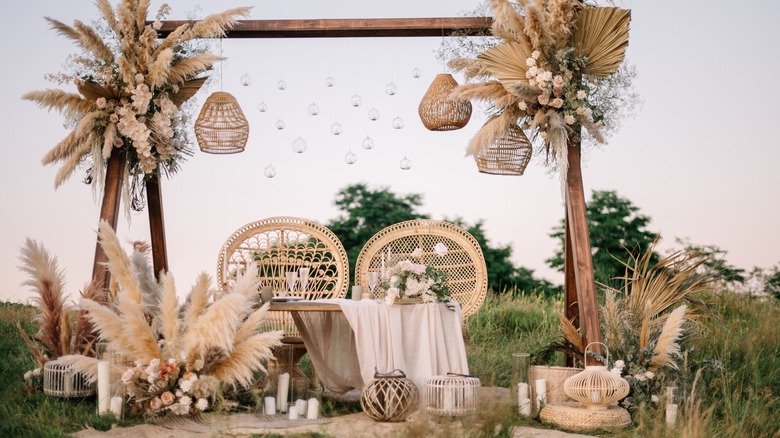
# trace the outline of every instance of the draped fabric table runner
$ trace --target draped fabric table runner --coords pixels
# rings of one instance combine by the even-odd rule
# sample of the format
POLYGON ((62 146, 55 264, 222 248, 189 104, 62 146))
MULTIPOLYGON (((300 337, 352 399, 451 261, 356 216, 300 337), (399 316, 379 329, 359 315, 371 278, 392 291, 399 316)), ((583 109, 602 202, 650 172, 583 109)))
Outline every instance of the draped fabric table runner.
POLYGON ((341 312, 311 312, 305 311, 291 312, 317 373, 324 386, 337 393, 343 393, 353 388, 360 388, 374 377, 375 367, 381 374, 400 369, 422 390, 425 381, 428 377, 449 373, 468 374, 468 367, 461 325, 461 308, 454 302, 454 310, 450 310, 445 304, 390 305, 372 300, 355 301, 344 299, 315 300, 311 303, 334 303, 340 306, 341 312))

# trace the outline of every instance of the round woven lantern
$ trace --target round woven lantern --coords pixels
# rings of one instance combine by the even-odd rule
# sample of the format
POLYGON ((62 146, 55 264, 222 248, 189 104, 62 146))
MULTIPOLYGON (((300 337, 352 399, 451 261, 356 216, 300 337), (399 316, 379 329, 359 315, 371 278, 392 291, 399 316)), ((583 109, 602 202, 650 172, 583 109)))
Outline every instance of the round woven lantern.
POLYGON ((518 176, 523 175, 532 155, 532 145, 522 129, 513 124, 505 135, 501 136, 486 149, 476 154, 475 159, 479 172, 488 174, 499 175, 507 175, 518 176))
MULTIPOLYGON (((564 383, 564 391, 570 397, 580 402, 587 410, 606 410, 609 405, 627 396, 629 392, 629 383, 621 377, 608 371, 606 365, 594 366, 586 365, 585 370, 566 379, 564 383)), ((589 343, 585 349, 585 358, 590 345, 599 344, 606 346, 602 343, 589 343)), ((607 352, 607 362, 609 357, 607 352)))
POLYGON ((407 379, 405 373, 399 370, 395 370, 391 373, 383 374, 376 372, 373 380, 368 383, 362 388, 360 401, 361 406, 366 415, 376 421, 391 422, 397 422, 402 421, 416 409, 419 399, 418 390, 416 386, 411 380, 407 379))
POLYGON ((72 365, 56 360, 52 360, 44 364, 43 375, 43 389, 45 394, 51 396, 67 398, 80 397, 86 397, 95 394, 95 383, 89 383, 87 379, 83 374, 75 372, 72 365))
POLYGON ((470 101, 453 100, 448 98, 449 94, 459 85, 451 74, 438 74, 423 97, 419 105, 418 110, 419 115, 424 126, 431 131, 447 131, 460 129, 464 127, 470 119, 472 111, 472 106, 470 101))
POLYGON ((249 124, 235 97, 228 93, 219 91, 212 94, 208 97, 199 114, 194 126, 197 141, 202 152, 217 154, 229 154, 242 152, 245 148, 249 132, 249 124))
POLYGON ((477 390, 481 385, 479 379, 471 376, 449 373, 445 376, 436 376, 426 379, 424 393, 425 412, 431 415, 457 417, 475 414, 477 405, 477 390))

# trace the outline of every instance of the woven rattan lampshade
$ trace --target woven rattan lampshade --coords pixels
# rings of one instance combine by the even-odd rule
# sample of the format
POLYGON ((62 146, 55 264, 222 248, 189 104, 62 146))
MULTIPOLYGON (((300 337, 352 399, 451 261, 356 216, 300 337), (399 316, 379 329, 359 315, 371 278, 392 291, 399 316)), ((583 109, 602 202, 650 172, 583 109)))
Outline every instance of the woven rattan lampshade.
POLYGON ((418 111, 421 120, 426 128, 432 131, 447 131, 461 129, 467 124, 471 116, 472 110, 472 104, 468 101, 464 101, 448 99, 449 94, 459 85, 450 74, 438 74, 433 81, 419 104, 418 111))
POLYGON ((242 152, 245 148, 249 132, 249 124, 235 97, 228 93, 219 91, 210 95, 204 104, 195 123, 194 128, 198 144, 203 152, 218 154, 229 154, 242 152))
POLYGON ((396 370, 390 373, 384 374, 376 372, 373 380, 369 382, 362 388, 360 400, 361 406, 366 415, 376 421, 393 422, 402 421, 416 409, 419 401, 419 396, 417 387, 411 380, 407 379, 404 372, 396 370))
POLYGON ((506 134, 500 137, 485 150, 475 155, 475 159, 479 172, 488 174, 499 175, 522 176, 529 162, 532 155, 532 147, 531 143, 522 130, 516 125, 512 125, 506 134))
MULTIPOLYGON (((609 405, 627 396, 629 392, 629 385, 627 381, 621 377, 608 371, 606 366, 596 366, 586 365, 585 370, 566 379, 564 383, 564 390, 567 395, 583 404, 586 409, 593 410, 606 410, 609 405)), ((586 347, 585 351, 587 356, 588 347, 595 343, 591 343, 586 347)))

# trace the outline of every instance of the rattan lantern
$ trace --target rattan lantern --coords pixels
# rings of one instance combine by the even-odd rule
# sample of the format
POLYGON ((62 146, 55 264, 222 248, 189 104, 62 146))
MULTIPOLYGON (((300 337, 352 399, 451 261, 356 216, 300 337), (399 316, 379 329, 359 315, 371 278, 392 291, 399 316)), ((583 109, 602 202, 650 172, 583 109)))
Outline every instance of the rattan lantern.
POLYGON ((375 372, 374 379, 366 384, 362 389, 360 401, 363 411, 371 418, 376 421, 391 422, 397 422, 402 421, 416 409, 419 399, 418 390, 415 384, 399 369, 386 374, 375 372))
MULTIPOLYGON (((585 370, 566 379, 564 383, 564 391, 570 397, 580 402, 587 410, 606 410, 609 405, 627 396, 629 392, 629 384, 625 379, 607 370, 607 366, 596 366, 586 365, 585 370)), ((607 348, 603 343, 589 343, 584 350, 586 358, 588 349, 592 344, 600 344, 607 348)))
POLYGON ((454 100, 448 98, 450 94, 458 85, 455 79, 449 74, 438 74, 423 97, 419 105, 418 110, 419 115, 425 127, 432 131, 447 131, 460 129, 464 127, 470 119, 472 111, 472 106, 470 101, 454 100))
POLYGON ((194 127, 197 141, 202 152, 217 154, 230 154, 242 152, 245 148, 249 132, 249 124, 236 98, 229 93, 220 91, 212 94, 208 97, 199 114, 194 127))
POLYGON ((481 386, 480 379, 470 376, 449 373, 445 376, 436 376, 426 379, 424 390, 424 400, 426 413, 431 415, 457 417, 476 414, 477 402, 477 389, 481 386))
POLYGON ((475 159, 479 172, 488 174, 499 175, 509 175, 518 176, 523 175, 532 155, 532 144, 519 126, 512 124, 507 133, 494 141, 487 149, 475 154, 475 159))
POLYGON ((86 397, 95 394, 95 383, 89 383, 87 379, 83 374, 75 372, 72 365, 56 360, 52 360, 44 364, 43 374, 43 389, 45 394, 51 396, 67 398, 80 397, 86 397))

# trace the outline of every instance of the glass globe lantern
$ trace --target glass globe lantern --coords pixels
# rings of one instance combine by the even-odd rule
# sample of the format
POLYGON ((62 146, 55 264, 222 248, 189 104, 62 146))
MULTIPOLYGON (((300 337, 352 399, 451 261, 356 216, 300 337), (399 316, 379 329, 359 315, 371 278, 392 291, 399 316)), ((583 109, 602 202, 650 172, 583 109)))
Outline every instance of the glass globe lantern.
POLYGON ((251 76, 245 73, 245 74, 240 77, 240 81, 241 85, 246 86, 250 86, 252 82, 251 76))
POLYGON ((380 112, 375 108, 372 108, 368 111, 367 116, 369 120, 374 121, 378 120, 380 116, 380 112))
POLYGON ((259 112, 263 113, 267 111, 267 104, 264 102, 260 102, 257 107, 259 112))
POLYGON ((292 150, 297 153, 300 154, 306 151, 307 149, 307 142, 303 139, 301 137, 297 137, 292 143, 292 150))
POLYGON ((276 129, 278 130, 282 130, 286 127, 286 123, 281 119, 278 119, 275 124, 276 129))
POLYGON ((399 166, 401 170, 410 170, 411 168, 411 160, 406 156, 405 155, 401 161, 400 160, 399 166))
POLYGON ((335 85, 335 79, 332 77, 330 76, 326 78, 325 83, 328 88, 334 87, 335 85))
POLYGON ((330 132, 334 135, 340 135, 343 131, 342 126, 340 123, 336 122, 331 125, 330 132))
POLYGON ((310 114, 311 116, 315 116, 319 114, 320 110, 319 106, 315 103, 313 103, 309 105, 307 109, 309 115, 310 114))
POLYGON ((369 136, 366 136, 362 141, 362 148, 368 150, 373 149, 373 148, 375 144, 373 139, 369 136))
POLYGON ((276 176, 276 170, 273 165, 269 164, 264 170, 264 176, 270 179, 276 176))
POLYGON ((420 69, 415 67, 412 71, 412 77, 416 79, 416 78, 420 78, 421 74, 421 70, 420 69))
POLYGON ((393 119, 392 124, 393 129, 402 129, 404 126, 404 120, 399 116, 397 116, 397 117, 393 119))
POLYGON ((281 80, 277 83, 277 87, 278 89, 283 91, 284 90, 287 88, 287 83, 283 80, 281 80))
POLYGON ((357 156, 350 150, 345 156, 344 161, 345 159, 346 164, 350 165, 354 164, 357 160, 357 156))
POLYGON ((391 82, 386 85, 385 90, 386 94, 391 95, 391 96, 396 94, 397 92, 397 86, 393 83, 395 82, 391 82))
POLYGON ((362 102, 362 97, 356 94, 352 96, 351 101, 351 106, 356 107, 357 107, 361 106, 362 102))

